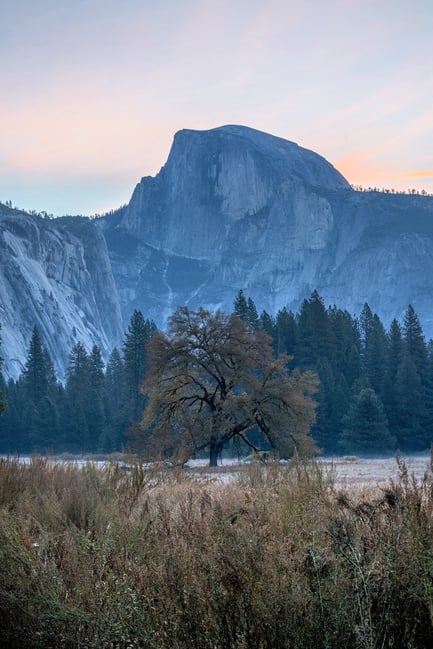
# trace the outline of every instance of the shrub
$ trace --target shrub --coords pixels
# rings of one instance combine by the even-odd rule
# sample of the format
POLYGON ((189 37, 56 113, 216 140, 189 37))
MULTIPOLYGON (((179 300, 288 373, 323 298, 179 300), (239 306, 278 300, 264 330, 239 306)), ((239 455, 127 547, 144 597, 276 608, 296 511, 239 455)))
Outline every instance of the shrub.
POLYGON ((317 463, 253 464, 227 484, 185 473, 135 464, 127 473, 114 463, 102 468, 91 465, 58 464, 35 457, 28 466, 12 459, 0 461, 0 647, 104 647, 160 649, 270 648, 423 647, 433 646, 433 483, 430 471, 420 484, 410 477, 403 462, 399 461, 400 478, 370 497, 337 489, 332 473, 326 473, 317 463))

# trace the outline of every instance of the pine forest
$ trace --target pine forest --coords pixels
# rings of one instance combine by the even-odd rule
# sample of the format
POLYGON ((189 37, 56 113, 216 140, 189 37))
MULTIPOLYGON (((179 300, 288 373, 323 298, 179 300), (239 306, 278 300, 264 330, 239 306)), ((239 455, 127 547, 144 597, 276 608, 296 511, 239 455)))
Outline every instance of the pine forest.
MULTIPOLYGON (((288 370, 314 373, 318 378, 315 421, 310 434, 322 454, 390 455, 396 452, 413 453, 428 451, 433 441, 433 341, 426 342, 420 321, 413 307, 409 305, 401 322, 393 321, 387 329, 367 303, 357 318, 335 306, 327 307, 316 290, 302 303, 297 314, 283 308, 275 316, 259 311, 256 304, 240 289, 234 302, 233 313, 246 322, 251 332, 260 331, 268 335, 275 358, 286 354, 288 370)), ((37 327, 33 330, 23 371, 17 380, 0 377, 3 415, 0 419, 0 452, 4 454, 53 453, 73 453, 105 454, 128 450, 134 439, 133 432, 142 420, 147 398, 143 387, 148 367, 148 343, 157 331, 156 325, 139 311, 134 311, 121 349, 114 349, 105 365, 97 345, 88 351, 79 341, 70 351, 65 383, 58 381, 50 356, 44 347, 37 327)), ((246 445, 228 442, 222 452, 228 455, 246 455, 250 452, 246 445)))

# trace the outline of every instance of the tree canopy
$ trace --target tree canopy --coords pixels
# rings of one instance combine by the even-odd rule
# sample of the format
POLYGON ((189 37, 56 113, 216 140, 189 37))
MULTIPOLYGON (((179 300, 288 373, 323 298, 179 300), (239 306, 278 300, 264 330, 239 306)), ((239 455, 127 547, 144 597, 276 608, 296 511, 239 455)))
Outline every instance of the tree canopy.
POLYGON ((354 398, 347 413, 343 418, 343 423, 345 427, 341 436, 341 447, 348 452, 359 452, 367 454, 389 453, 395 449, 395 440, 389 430, 388 423, 383 406, 373 389, 364 387, 354 398))
POLYGON ((150 320, 145 320, 141 311, 135 310, 132 316, 125 339, 123 346, 124 362, 124 373, 125 387, 124 396, 125 402, 124 407, 126 420, 129 426, 140 420, 145 406, 145 400, 140 388, 144 380, 147 368, 147 344, 156 331, 156 326, 154 322, 150 320))
MULTIPOLYGON (((62 452, 113 452, 129 448, 132 434, 139 427, 142 447, 148 439, 156 451, 157 441, 161 440, 161 450, 183 446, 188 454, 204 446, 208 432, 202 421, 211 422, 210 412, 218 413, 224 420, 213 448, 223 445, 232 454, 249 454, 248 444, 258 448, 272 445, 263 429, 254 418, 261 410, 249 411, 245 405, 259 391, 262 368, 283 354, 280 367, 283 383, 311 370, 317 374, 320 384, 313 398, 317 404, 314 423, 308 434, 325 454, 335 454, 344 449, 366 454, 397 449, 403 452, 427 452, 433 441, 433 341, 426 342, 419 319, 410 304, 401 323, 393 320, 387 329, 366 303, 358 318, 334 305, 326 307, 316 290, 304 301, 296 314, 283 308, 274 315, 258 310, 250 297, 239 291, 234 304, 234 312, 243 322, 241 351, 229 352, 237 344, 233 330, 221 349, 238 363, 239 376, 233 377, 236 366, 224 369, 226 381, 235 381, 232 391, 216 390, 213 405, 202 397, 200 412, 197 397, 193 407, 178 407, 165 433, 157 433, 156 420, 144 431, 140 425, 147 400, 141 389, 149 366, 147 344, 156 331, 156 325, 137 310, 133 314, 121 348, 114 349, 105 367, 100 348, 87 349, 78 340, 70 352, 65 384, 57 379, 54 365, 44 344, 50 341, 34 327, 25 364, 19 377, 5 379, 0 369, 0 424, 0 449, 1 453, 62 452), (361 409, 369 403, 377 408, 374 417, 379 417, 382 408, 387 422, 367 433, 368 441, 358 425, 359 416, 368 422, 368 412, 361 409), (230 430, 229 417, 239 424, 254 421, 251 427, 230 430), (230 407, 249 416, 242 422, 230 414, 230 407), (359 400, 364 389, 373 390, 374 398, 367 399, 368 392, 359 400), (387 438, 386 427, 392 436, 392 444, 387 438), (250 346, 243 347, 245 336, 250 346), (255 357, 251 340, 256 346, 255 357), (218 397, 224 405, 218 406, 218 397)), ((281 453, 291 452, 295 444, 283 431, 291 430, 283 420, 280 429, 274 422, 283 415, 274 407, 270 435, 276 435, 281 453), (284 451, 284 439, 290 439, 284 451)), ((177 344, 180 350, 179 367, 183 368, 189 358, 181 344, 187 334, 185 329, 177 344)), ((176 313, 167 340, 176 334, 176 322, 186 314, 176 313)), ((224 316, 219 314, 214 328, 225 331, 224 316)), ((208 391, 216 388, 215 377, 207 376, 208 391)), ((276 384, 279 370, 275 367, 270 376, 276 384)), ((198 354, 196 350, 190 363, 195 370, 198 354)), ((209 329, 213 316, 209 314, 203 320, 209 329)), ((266 390, 271 385, 275 397, 276 386, 268 380, 266 390)), ((188 314, 190 323, 199 315, 188 314)), ((312 399, 308 389, 303 396, 312 399)), ((266 407, 256 398, 261 409, 266 407)))
POLYGON ((253 331, 247 322, 233 314, 213 313, 201 308, 197 311, 191 311, 186 307, 181 307, 170 317, 167 333, 157 332, 148 345, 149 369, 143 389, 149 399, 137 439, 148 448, 153 448, 156 455, 161 450, 171 453, 182 450, 183 460, 205 450, 209 453, 209 464, 214 467, 224 447, 236 437, 255 451, 273 448, 285 454, 292 453, 296 449, 304 454, 317 450, 309 433, 315 418, 315 404, 312 397, 318 387, 315 372, 287 371, 287 355, 274 356, 270 338, 261 330, 253 331))

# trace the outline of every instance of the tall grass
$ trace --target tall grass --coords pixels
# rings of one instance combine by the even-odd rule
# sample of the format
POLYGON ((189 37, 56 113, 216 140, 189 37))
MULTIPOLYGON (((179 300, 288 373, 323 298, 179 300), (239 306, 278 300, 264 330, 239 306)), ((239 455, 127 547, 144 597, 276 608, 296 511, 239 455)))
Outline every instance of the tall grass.
POLYGON ((83 467, 34 458, 28 466, 13 459, 0 460, 0 647, 199 649, 358 648, 425 648, 433 646, 433 482, 430 470, 418 484, 399 459, 399 478, 371 497, 337 490, 332 475, 314 463, 304 464, 253 466, 228 485, 192 477, 181 471, 166 472, 137 465, 125 473, 115 464, 102 468, 89 464, 83 467))

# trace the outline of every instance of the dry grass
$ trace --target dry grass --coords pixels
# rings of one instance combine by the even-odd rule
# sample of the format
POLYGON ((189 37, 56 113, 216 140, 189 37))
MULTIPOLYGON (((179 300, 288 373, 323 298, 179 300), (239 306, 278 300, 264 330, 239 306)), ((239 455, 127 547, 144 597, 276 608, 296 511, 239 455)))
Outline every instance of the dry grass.
POLYGON ((397 477, 368 496, 365 491, 348 490, 335 480, 335 471, 317 463, 253 465, 230 483, 157 467, 150 470, 138 464, 126 473, 113 463, 104 468, 53 463, 36 457, 27 466, 12 459, 0 461, 0 647, 137 647, 161 649, 294 648, 421 648, 433 646, 433 482, 430 471, 420 480, 413 479, 402 461, 397 467, 397 477))

